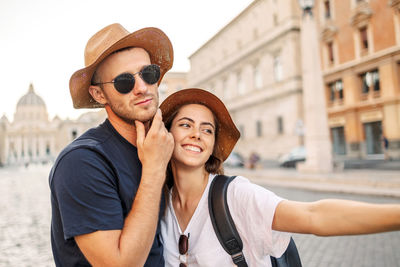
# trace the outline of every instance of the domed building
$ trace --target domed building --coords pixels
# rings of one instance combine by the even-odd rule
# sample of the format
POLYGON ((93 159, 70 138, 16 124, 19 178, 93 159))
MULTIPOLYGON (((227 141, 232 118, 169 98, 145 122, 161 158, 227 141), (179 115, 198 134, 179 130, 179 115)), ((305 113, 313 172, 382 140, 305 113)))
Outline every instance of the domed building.
POLYGON ((33 84, 30 84, 28 92, 19 99, 14 116, 14 120, 10 122, 5 115, 0 120, 0 166, 7 165, 17 165, 33 163, 41 163, 53 161, 60 151, 69 143, 89 128, 97 125, 104 121, 106 115, 103 109, 97 112, 89 112, 82 115, 76 120, 62 120, 57 116, 50 121, 48 117, 48 114, 45 102, 34 90, 33 84))
POLYGON ((28 93, 21 97, 17 104, 16 111, 14 117, 14 122, 28 121, 34 124, 38 122, 48 122, 48 116, 46 107, 45 103, 41 97, 37 95, 34 91, 33 85, 31 83, 29 87, 28 93))

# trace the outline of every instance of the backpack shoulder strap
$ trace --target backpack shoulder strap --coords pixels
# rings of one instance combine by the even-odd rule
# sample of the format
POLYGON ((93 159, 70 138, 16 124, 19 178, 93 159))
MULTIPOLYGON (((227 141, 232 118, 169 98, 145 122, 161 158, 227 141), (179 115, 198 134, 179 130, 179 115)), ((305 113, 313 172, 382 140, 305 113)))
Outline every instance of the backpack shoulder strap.
MULTIPOLYGON (((240 267, 247 267, 247 263, 243 254, 243 243, 238 233, 233 220, 231 216, 227 202, 227 191, 229 184, 236 176, 229 177, 224 175, 219 175, 215 177, 210 186, 208 200, 209 211, 212 224, 215 232, 220 243, 226 252, 231 256, 234 263, 240 267)), ((295 243, 291 237, 291 239, 288 248, 280 258, 270 257, 271 263, 273 267, 302 267, 301 261, 295 243)))
POLYGON ((243 247, 242 241, 238 233, 230 213, 227 201, 227 191, 229 183, 237 177, 235 176, 230 177, 223 175, 218 175, 213 180, 210 186, 208 200, 209 211, 212 224, 219 241, 226 252, 231 256, 234 263, 240 267, 248 267, 242 251, 243 247))

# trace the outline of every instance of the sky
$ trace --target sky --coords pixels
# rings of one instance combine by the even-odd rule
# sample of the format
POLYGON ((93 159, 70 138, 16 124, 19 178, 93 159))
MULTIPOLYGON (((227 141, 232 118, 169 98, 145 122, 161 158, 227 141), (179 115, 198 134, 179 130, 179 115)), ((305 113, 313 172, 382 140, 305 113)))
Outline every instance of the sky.
POLYGON ((124 26, 128 31, 132 32, 145 27, 158 27, 168 35, 174 47, 174 65, 171 71, 189 71, 190 65, 188 58, 192 54, 246 8, 254 0, 204 0, 200 1, 190 0, 115 0, 111 1, 101 0, 0 0, 0 116, 5 115, 12 122, 18 100, 28 92, 29 86, 32 82, 35 92, 45 101, 50 120, 57 115, 63 119, 69 118, 74 119, 90 109, 73 109, 69 90, 69 79, 74 72, 84 67, 84 49, 89 38, 100 29, 110 24, 117 22, 124 26))

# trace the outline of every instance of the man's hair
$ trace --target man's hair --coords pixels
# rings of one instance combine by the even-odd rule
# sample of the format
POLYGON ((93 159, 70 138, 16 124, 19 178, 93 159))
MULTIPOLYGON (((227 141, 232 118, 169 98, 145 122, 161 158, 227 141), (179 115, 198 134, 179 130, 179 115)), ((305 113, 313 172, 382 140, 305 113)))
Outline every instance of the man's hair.
POLYGON ((95 85, 96 83, 103 91, 103 84, 101 84, 101 80, 98 74, 97 70, 97 68, 93 74, 91 82, 91 85, 95 85))

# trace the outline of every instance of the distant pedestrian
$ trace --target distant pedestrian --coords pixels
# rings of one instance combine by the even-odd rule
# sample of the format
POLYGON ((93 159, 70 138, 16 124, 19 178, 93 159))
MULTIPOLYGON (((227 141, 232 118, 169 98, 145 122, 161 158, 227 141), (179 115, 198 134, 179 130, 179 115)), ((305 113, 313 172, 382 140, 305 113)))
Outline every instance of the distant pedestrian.
POLYGON ((384 136, 382 136, 382 143, 384 155, 384 159, 387 160, 389 160, 390 159, 388 151, 389 146, 389 142, 387 138, 384 136))
POLYGON ((258 164, 260 160, 260 156, 255 152, 251 153, 251 154, 249 158, 249 167, 250 169, 254 169, 257 168, 258 164))

